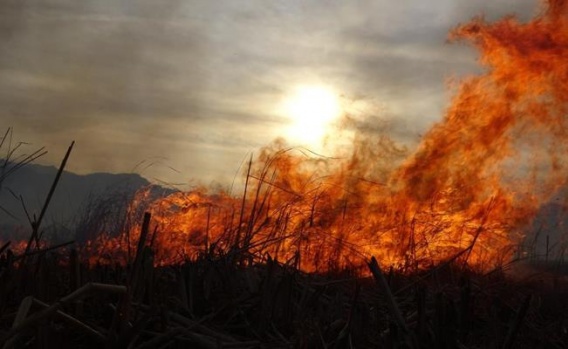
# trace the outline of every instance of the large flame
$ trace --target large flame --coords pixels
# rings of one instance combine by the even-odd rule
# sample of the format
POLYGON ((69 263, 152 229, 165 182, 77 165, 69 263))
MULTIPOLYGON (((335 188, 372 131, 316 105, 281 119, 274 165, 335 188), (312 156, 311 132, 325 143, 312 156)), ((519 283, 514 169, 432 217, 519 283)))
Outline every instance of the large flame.
MULTIPOLYGON (((132 203, 131 212, 139 212, 141 207, 152 213, 153 221, 149 241, 155 252, 155 262, 160 265, 175 263, 204 252, 225 253, 252 260, 270 257, 295 265, 306 271, 319 271, 361 266, 373 254, 381 263, 413 271, 455 258, 475 268, 487 270, 509 259, 521 237, 519 231, 534 215, 539 206, 566 182, 565 156, 568 144, 565 123, 568 94, 568 37, 567 0, 550 0, 544 3, 542 12, 526 24, 511 16, 490 24, 480 17, 452 30, 450 40, 468 40, 479 50, 484 72, 461 81, 443 119, 426 134, 416 152, 409 155, 384 135, 356 135, 350 155, 339 158, 322 158, 297 149, 288 149, 283 141, 276 141, 263 149, 251 163, 245 175, 244 197, 240 198, 221 192, 212 193, 203 188, 189 192, 180 192, 155 200, 149 200, 145 191, 132 203)), ((85 248, 93 261, 127 261, 135 247, 141 227, 135 224, 113 238, 103 232, 85 248)))

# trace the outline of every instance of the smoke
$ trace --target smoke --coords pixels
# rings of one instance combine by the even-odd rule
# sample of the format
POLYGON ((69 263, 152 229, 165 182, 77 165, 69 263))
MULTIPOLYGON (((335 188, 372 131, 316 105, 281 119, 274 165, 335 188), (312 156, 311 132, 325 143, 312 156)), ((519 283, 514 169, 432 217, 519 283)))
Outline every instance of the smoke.
MULTIPOLYGON (((445 98, 442 81, 449 73, 464 74, 472 69, 474 63, 465 50, 442 44, 449 25, 481 11, 497 15, 509 10, 511 2, 477 1, 473 7, 470 1, 442 1, 426 5, 419 1, 398 6, 390 1, 364 1, 355 6, 334 2, 325 4, 297 2, 267 4, 263 1, 236 4, 230 1, 136 1, 99 1, 90 3, 62 0, 21 2, 9 0, 0 4, 0 119, 8 126, 13 126, 21 139, 49 149, 48 162, 55 165, 71 140, 77 140, 77 152, 69 166, 80 173, 95 171, 128 171, 141 160, 158 156, 169 158, 169 165, 180 169, 186 176, 207 180, 235 170, 235 163, 229 160, 267 143, 277 135, 283 123, 270 113, 288 87, 315 79, 350 94, 370 95, 388 103, 394 119, 404 121, 409 126, 399 138, 413 139, 436 120, 445 98), (226 165, 222 166, 209 159, 218 159, 226 165)), ((529 10, 528 1, 515 2, 515 8, 524 15, 529 10)), ((165 179, 172 173, 149 173, 165 179)))
MULTIPOLYGON (((372 254, 384 265, 392 265, 406 271, 414 271, 452 259, 482 270, 489 270, 511 259, 521 239, 521 229, 534 216, 540 205, 565 184, 566 122, 568 95, 567 74, 568 20, 564 1, 549 1, 538 15, 524 23, 512 15, 492 22, 479 16, 451 31, 450 39, 467 41, 479 51, 480 73, 456 81, 453 97, 442 119, 424 135, 416 151, 410 152, 389 136, 389 123, 368 115, 346 115, 341 126, 350 133, 350 145, 334 157, 317 156, 301 148, 290 147, 284 140, 278 140, 263 148, 245 169, 244 196, 242 200, 218 190, 214 195, 205 187, 186 193, 179 193, 147 203, 160 233, 156 239, 156 257, 159 264, 177 263, 173 256, 191 256, 198 253, 212 241, 221 254, 234 247, 249 248, 257 258, 267 253, 280 260, 294 260, 303 269, 309 271, 359 266, 372 254)), ((97 251, 97 245, 113 249, 118 253, 126 248, 123 237, 108 238, 103 233, 90 247, 97 251)), ((141 200, 135 200, 132 207, 139 207, 141 200)), ((136 227, 129 233, 134 236, 140 227, 136 227)))

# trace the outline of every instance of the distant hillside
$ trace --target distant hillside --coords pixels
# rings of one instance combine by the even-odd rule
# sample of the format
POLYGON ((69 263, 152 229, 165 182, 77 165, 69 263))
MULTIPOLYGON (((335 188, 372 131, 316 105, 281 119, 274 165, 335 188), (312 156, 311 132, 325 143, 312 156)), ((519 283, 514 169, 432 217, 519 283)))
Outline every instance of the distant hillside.
MULTIPOLYGON (((120 174, 96 173, 85 175, 80 175, 69 172, 64 172, 61 178, 43 221, 42 227, 57 226, 62 230, 71 228, 74 220, 87 203, 106 194, 131 194, 141 188, 150 184, 147 180, 137 174, 120 174)), ((28 230, 29 224, 20 197, 21 197, 31 217, 39 215, 43 204, 57 172, 55 167, 31 164, 16 171, 5 178, 0 188, 0 238, 4 235, 13 235, 15 231, 28 230), (18 225, 23 228, 17 229, 18 225)))

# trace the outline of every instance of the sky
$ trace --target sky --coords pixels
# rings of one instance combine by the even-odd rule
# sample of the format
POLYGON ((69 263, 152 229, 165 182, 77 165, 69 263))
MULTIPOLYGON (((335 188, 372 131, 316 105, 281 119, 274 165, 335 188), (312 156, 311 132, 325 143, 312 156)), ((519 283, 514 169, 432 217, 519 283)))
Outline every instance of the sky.
POLYGON ((447 44, 448 30, 480 13, 492 20, 511 13, 525 19, 539 10, 537 0, 412 0, 308 1, 304 0, 252 1, 216 0, 105 0, 87 1, 65 0, 3 0, 0 4, 0 131, 13 126, 15 140, 26 142, 26 152, 45 145, 49 152, 38 163, 58 165, 71 141, 77 141, 67 169, 77 173, 106 172, 137 172, 150 179, 172 183, 229 183, 246 157, 279 136, 286 136, 290 122, 281 107, 297 88, 303 86, 324 86, 347 102, 362 102, 366 107, 363 112, 388 123, 393 139, 412 146, 442 115, 451 95, 446 84, 449 79, 479 72, 475 52, 464 44, 447 44))

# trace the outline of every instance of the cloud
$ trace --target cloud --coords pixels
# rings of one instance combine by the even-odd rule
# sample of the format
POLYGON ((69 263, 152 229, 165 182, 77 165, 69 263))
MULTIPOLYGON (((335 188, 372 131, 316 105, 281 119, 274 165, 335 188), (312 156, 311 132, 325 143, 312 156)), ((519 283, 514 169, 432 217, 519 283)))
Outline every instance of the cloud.
MULTIPOLYGON (((396 2, 367 0, 355 3, 336 0, 320 2, 290 1, 209 1, 162 0, 76 2, 72 0, 26 1, 8 0, 0 4, 0 115, 5 126, 14 126, 19 137, 54 150, 46 161, 55 163, 71 138, 78 141, 78 153, 73 166, 78 171, 127 171, 137 162, 147 157, 167 156, 176 168, 205 180, 224 177, 233 171, 236 159, 276 137, 285 124, 274 112, 275 107, 294 85, 313 82, 328 84, 347 96, 371 98, 385 105, 385 116, 391 119, 396 136, 401 139, 413 139, 439 118, 447 97, 443 79, 455 74, 461 75, 475 71, 475 54, 461 45, 444 45, 447 30, 483 11, 489 16, 500 16, 512 10, 525 17, 534 11, 535 2, 527 0, 502 2, 454 0, 396 2)), ((165 171, 155 171, 158 175, 169 176, 165 171)))

